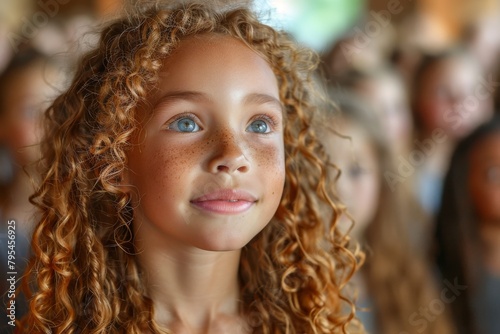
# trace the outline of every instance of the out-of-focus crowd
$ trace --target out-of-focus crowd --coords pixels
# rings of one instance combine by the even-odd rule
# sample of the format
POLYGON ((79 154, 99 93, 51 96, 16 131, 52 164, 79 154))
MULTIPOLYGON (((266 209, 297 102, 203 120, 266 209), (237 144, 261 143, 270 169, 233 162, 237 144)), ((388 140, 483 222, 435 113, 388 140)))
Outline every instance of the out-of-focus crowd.
POLYGON ((351 233, 367 251, 366 263, 355 278, 358 295, 358 315, 370 333, 500 333, 498 311, 500 307, 500 120, 498 112, 500 77, 500 8, 498 2, 488 1, 433 1, 389 1, 375 3, 360 22, 323 54, 324 71, 328 78, 328 90, 339 109, 331 111, 332 126, 336 132, 349 137, 345 139, 337 135, 324 136, 327 149, 333 161, 343 171, 337 182, 339 195, 345 202, 355 221, 351 233))

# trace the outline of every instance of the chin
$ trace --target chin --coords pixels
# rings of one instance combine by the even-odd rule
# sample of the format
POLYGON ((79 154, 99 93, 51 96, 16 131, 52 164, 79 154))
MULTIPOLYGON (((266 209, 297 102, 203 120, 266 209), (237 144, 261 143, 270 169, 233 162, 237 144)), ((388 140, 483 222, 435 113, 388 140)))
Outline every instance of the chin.
POLYGON ((245 246, 251 241, 253 237, 247 237, 240 235, 220 235, 217 237, 209 237, 196 243, 196 247, 206 251, 217 251, 215 252, 234 251, 241 250, 245 246))

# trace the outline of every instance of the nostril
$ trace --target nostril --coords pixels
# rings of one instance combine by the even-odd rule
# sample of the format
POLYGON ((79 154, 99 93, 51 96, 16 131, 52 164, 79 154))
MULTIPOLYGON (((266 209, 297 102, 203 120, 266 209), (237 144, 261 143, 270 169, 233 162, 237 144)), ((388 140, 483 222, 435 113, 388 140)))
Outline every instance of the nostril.
POLYGON ((247 172, 248 168, 246 165, 244 166, 242 166, 237 169, 239 172, 247 172))
POLYGON ((249 170, 249 166, 245 163, 241 161, 235 161, 237 162, 227 163, 222 163, 218 164, 216 168, 217 172, 221 172, 232 173, 238 171, 236 172, 244 173, 248 171, 249 170))
POLYGON ((227 166, 223 165, 219 165, 218 167, 217 165, 217 170, 219 171, 223 171, 228 172, 229 170, 229 168, 227 166))

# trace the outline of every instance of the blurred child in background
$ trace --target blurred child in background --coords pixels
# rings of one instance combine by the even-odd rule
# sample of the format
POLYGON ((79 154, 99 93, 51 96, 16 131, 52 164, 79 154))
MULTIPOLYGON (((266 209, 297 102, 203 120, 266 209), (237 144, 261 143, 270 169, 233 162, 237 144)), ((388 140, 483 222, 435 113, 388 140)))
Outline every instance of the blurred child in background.
POLYGON ((434 214, 439 205, 443 176, 447 168, 451 153, 458 139, 464 137, 479 124, 490 118, 493 112, 493 88, 482 75, 481 67, 477 61, 464 51, 458 50, 451 50, 437 55, 425 56, 415 74, 413 90, 413 110, 417 132, 417 137, 414 148, 414 156, 407 159, 417 171, 418 188, 417 193, 424 208, 428 213, 434 214))
POLYGON ((355 99, 361 99, 363 103, 370 106, 369 112, 373 113, 372 118, 379 124, 386 140, 388 150, 387 157, 393 161, 387 164, 393 168, 381 171, 391 190, 397 192, 400 199, 399 207, 408 217, 412 217, 414 224, 408 224, 414 250, 422 254, 426 254, 428 250, 431 231, 428 217, 422 209, 414 191, 415 183, 415 174, 407 175, 403 178, 397 177, 397 163, 408 156, 412 147, 412 143, 414 132, 413 123, 406 86, 400 74, 390 67, 383 67, 367 71, 352 71, 338 78, 337 83, 341 89, 346 89, 355 94, 355 99))
MULTIPOLYGON (((334 112, 330 111, 330 123, 338 124, 332 129, 348 138, 344 138, 327 131, 322 136, 327 151, 332 162, 343 171, 337 181, 339 197, 345 203, 354 221, 351 233, 352 237, 368 250, 366 262, 357 278, 359 316, 369 333, 397 334, 402 333, 421 333, 424 327, 419 321, 419 307, 427 304, 435 296, 434 283, 427 267, 420 254, 413 252, 408 237, 408 225, 418 223, 404 211, 400 203, 404 201, 397 191, 392 192, 382 173, 389 168, 392 161, 387 140, 375 114, 362 100, 359 96, 344 91, 341 95, 333 93, 332 98, 340 104, 341 116, 332 118, 334 112)), ((432 322, 425 324, 425 333, 452 333, 446 317, 443 313, 432 322)), ((344 228, 350 225, 348 221, 342 221, 344 228)))
POLYGON ((500 118, 496 115, 492 120, 480 126, 470 135, 459 143, 453 155, 445 181, 441 203, 436 222, 437 252, 437 262, 444 281, 453 283, 460 294, 450 305, 457 327, 465 334, 493 334, 500 333, 500 320, 498 316, 500 305, 500 118))
POLYGON ((390 151, 395 156, 402 154, 407 154, 411 146, 413 135, 413 123, 406 86, 402 78, 398 72, 387 66, 382 66, 370 70, 360 71, 350 71, 333 82, 334 85, 338 83, 341 87, 348 88, 364 99, 366 103, 370 105, 378 120, 382 127, 382 131, 386 134, 390 151))

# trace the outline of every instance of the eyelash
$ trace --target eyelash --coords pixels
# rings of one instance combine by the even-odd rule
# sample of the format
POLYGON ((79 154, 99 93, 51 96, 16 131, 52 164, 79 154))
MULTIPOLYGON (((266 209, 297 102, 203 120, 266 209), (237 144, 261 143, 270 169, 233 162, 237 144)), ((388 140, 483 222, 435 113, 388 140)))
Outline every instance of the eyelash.
POLYGON ((200 128, 200 129, 204 129, 199 125, 201 123, 198 117, 195 115, 189 112, 185 112, 175 116, 170 122, 169 120, 166 126, 166 129, 170 129, 170 128, 173 124, 181 119, 185 118, 189 118, 196 122, 200 128))
MULTIPOLYGON (((275 131, 277 126, 279 123, 278 119, 276 116, 268 114, 262 114, 253 118, 250 122, 250 123, 255 121, 257 120, 261 120, 266 122, 271 128, 271 130, 275 131)), ((264 133, 262 134, 267 134, 272 133, 270 132, 268 133, 264 133)))
MULTIPOLYGON (((273 115, 267 114, 261 114, 251 119, 250 123, 255 121, 258 120, 266 121, 269 125, 273 131, 277 129, 276 128, 279 123, 279 121, 277 117, 273 115)), ((195 115, 189 112, 185 112, 175 116, 175 118, 168 122, 166 126, 168 130, 174 123, 183 118, 190 118, 194 121, 199 125, 200 121, 198 117, 195 115)), ((200 129, 204 129, 201 127, 200 125, 200 129)), ((265 134, 269 134, 267 133, 262 133, 265 134)))

